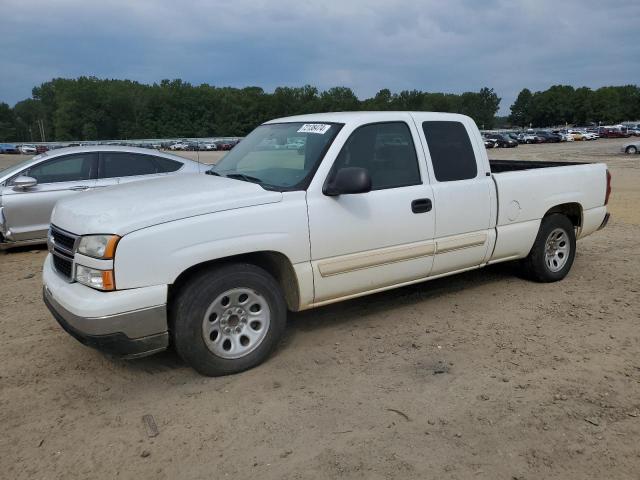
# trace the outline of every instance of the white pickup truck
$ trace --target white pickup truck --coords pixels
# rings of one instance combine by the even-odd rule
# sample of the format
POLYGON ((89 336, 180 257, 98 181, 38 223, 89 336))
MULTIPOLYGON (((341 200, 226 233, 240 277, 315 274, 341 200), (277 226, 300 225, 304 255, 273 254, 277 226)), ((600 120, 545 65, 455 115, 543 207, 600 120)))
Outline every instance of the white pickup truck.
POLYGON ((270 121, 258 127, 207 173, 147 180, 83 194, 59 202, 52 215, 48 255, 44 268, 44 301, 65 330, 85 344, 129 358, 150 354, 172 345, 187 363, 206 376, 239 372, 265 361, 284 331, 288 311, 298 311, 505 261, 519 260, 530 278, 547 283, 565 278, 574 261, 576 240, 604 227, 609 217, 606 206, 610 191, 610 177, 605 164, 578 164, 551 162, 489 161, 479 130, 469 117, 452 114, 417 112, 347 112, 297 116, 270 121), (300 148, 283 148, 294 143, 300 148))

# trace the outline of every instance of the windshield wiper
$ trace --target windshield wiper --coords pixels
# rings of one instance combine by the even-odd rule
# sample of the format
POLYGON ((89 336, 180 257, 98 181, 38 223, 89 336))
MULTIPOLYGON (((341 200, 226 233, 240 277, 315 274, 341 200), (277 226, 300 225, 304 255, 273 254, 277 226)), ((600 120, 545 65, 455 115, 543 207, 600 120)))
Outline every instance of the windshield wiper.
POLYGON ((254 183, 262 184, 263 182, 262 180, 256 177, 250 176, 245 174, 237 173, 231 173, 226 175, 227 178, 237 179, 246 181, 254 183))
POLYGON ((223 175, 217 172, 212 169, 205 171, 205 174, 217 176, 221 176, 222 177, 223 175))

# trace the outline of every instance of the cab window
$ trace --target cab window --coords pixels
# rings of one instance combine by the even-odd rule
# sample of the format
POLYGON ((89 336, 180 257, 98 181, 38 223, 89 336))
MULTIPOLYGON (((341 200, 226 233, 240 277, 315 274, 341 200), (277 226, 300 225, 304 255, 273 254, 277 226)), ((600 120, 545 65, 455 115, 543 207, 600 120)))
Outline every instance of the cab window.
POLYGON ((364 125, 358 128, 353 132, 342 148, 336 160, 331 174, 344 167, 359 167, 367 169, 371 177, 373 190, 402 187, 420 184, 421 180, 416 151, 408 125, 403 122, 388 122, 364 125))
POLYGON ((470 139, 465 127, 461 122, 449 121, 424 121, 422 125, 437 182, 455 181, 475 178, 477 174, 477 168, 476 159, 470 139))

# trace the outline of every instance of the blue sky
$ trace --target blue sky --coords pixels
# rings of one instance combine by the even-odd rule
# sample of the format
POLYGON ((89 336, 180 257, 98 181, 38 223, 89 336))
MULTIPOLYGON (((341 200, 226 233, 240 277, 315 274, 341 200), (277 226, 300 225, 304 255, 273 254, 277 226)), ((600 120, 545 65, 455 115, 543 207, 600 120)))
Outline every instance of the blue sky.
POLYGON ((391 0, 209 0, 0 0, 0 100, 12 104, 30 96, 32 87, 55 77, 97 76, 103 78, 124 78, 150 83, 166 78, 224 86, 259 86, 268 91, 279 85, 300 86, 308 83, 322 89, 337 86, 350 86, 361 99, 375 94, 380 88, 451 92, 476 91, 484 86, 493 87, 502 99, 501 113, 505 113, 523 86, 538 91, 558 83, 593 87, 640 83, 640 1, 544 0, 431 0, 413 1, 391 0))

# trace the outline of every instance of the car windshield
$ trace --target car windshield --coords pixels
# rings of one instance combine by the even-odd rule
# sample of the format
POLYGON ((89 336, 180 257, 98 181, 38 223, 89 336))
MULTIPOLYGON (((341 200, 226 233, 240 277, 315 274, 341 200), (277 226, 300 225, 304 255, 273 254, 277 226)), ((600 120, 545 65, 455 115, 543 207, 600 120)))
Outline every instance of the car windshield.
POLYGON ((265 188, 283 191, 290 190, 305 189, 322 158, 343 124, 316 122, 308 123, 296 122, 260 125, 238 144, 215 166, 208 173, 258 183, 265 188))

